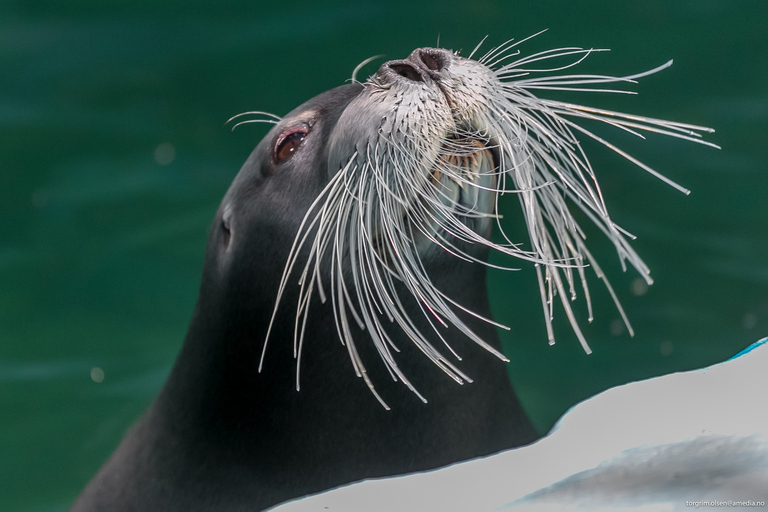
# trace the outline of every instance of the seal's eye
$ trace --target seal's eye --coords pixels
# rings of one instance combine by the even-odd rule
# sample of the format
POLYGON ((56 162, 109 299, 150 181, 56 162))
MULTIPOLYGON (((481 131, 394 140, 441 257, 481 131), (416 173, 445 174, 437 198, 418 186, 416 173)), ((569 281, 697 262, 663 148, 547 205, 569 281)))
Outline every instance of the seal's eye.
POLYGON ((305 127, 289 129, 278 137, 274 149, 273 160, 275 165, 282 163, 292 155, 301 145, 305 139, 309 130, 305 127))

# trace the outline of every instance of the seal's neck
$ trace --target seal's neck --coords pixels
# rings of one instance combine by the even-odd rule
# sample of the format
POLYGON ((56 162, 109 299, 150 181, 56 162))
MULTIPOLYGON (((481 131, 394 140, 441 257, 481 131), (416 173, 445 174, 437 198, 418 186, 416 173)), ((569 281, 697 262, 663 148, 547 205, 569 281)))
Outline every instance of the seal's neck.
MULTIPOLYGON (((374 398, 362 379, 356 377, 347 353, 339 341, 330 305, 312 305, 301 360, 301 391, 296 390, 296 361, 293 356, 295 314, 290 306, 282 309, 271 336, 262 373, 258 373, 258 364, 272 308, 269 300, 260 305, 232 299, 232 290, 203 289, 183 348, 169 379, 146 420, 166 440, 159 443, 173 448, 164 456, 191 471, 197 466, 208 481, 213 467, 222 482, 236 478, 258 483, 259 494, 271 503, 364 478, 422 470, 486 454, 532 441, 536 435, 509 384, 504 364, 456 332, 442 333, 464 359, 459 367, 477 381, 459 386, 418 351, 404 335, 394 337, 398 363, 429 402, 424 404, 405 386, 392 380, 362 331, 355 333, 361 355, 380 394, 393 406, 386 411, 374 398)), ((442 283, 454 297, 482 315, 488 315, 484 268, 478 264, 455 270, 469 286, 457 287, 455 277, 442 283)), ((469 317, 468 326, 498 347, 493 327, 469 317)), ((418 328, 430 329, 426 322, 418 328)))

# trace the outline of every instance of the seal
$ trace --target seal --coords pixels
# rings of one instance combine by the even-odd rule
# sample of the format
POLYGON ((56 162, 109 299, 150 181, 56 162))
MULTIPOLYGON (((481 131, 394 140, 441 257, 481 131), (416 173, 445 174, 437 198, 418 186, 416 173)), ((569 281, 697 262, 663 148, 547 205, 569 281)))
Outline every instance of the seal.
POLYGON ((570 55, 587 56, 592 50, 564 49, 501 63, 515 53, 510 42, 475 60, 442 49, 421 48, 405 59, 386 62, 364 85, 355 81, 318 95, 279 120, 252 113, 243 122, 271 122, 275 125, 252 152, 225 195, 210 230, 199 297, 181 352, 161 393, 76 501, 72 510, 260 510, 286 500, 361 479, 424 470, 526 444, 538 437, 508 381, 484 283, 488 251, 495 250, 536 263, 546 310, 558 293, 574 328, 578 329, 568 304, 575 274, 583 277, 588 261, 601 276, 565 200, 575 202, 608 236, 623 257, 647 275, 647 269, 607 214, 589 162, 579 147, 575 132, 598 138, 568 117, 601 120, 633 132, 644 129, 695 140, 701 128, 538 99, 529 92, 537 88, 576 88, 596 83, 625 82, 638 77, 571 76, 515 80, 537 61, 570 55), (490 239, 501 194, 518 196, 530 237, 530 248, 490 239))

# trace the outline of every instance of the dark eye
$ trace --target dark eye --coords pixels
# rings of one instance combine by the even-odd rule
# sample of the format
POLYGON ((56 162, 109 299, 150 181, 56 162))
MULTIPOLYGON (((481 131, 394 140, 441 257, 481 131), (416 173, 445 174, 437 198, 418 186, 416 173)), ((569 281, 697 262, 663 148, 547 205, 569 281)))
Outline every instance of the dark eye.
POLYGON ((279 137, 275 145, 273 160, 276 165, 281 163, 291 156, 301 145, 305 139, 308 132, 308 128, 300 128, 287 131, 279 137))

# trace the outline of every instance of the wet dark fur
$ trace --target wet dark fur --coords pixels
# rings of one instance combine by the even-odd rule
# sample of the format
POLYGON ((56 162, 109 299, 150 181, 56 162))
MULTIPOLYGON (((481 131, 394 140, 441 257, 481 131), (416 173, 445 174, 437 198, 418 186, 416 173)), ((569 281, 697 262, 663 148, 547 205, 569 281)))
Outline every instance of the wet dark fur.
MULTIPOLYGON (((402 351, 396 358, 429 403, 424 404, 402 384, 392 382, 374 350, 364 340, 367 333, 357 332, 358 347, 379 391, 393 409, 386 412, 354 373, 346 351, 337 337, 330 305, 313 303, 302 362, 301 392, 295 390, 295 362, 292 353, 297 286, 288 287, 270 340, 262 373, 256 371, 286 258, 305 211, 328 180, 326 147, 330 131, 347 103, 362 90, 359 85, 345 85, 314 98, 284 118, 312 108, 321 109, 315 125, 300 149, 283 164, 271 169, 271 147, 276 131, 270 132, 249 157, 222 202, 210 232, 199 298, 184 345, 168 380, 157 399, 76 501, 73 511, 121 511, 260 510, 286 500, 364 478, 424 470, 531 442, 537 436, 508 382, 505 365, 451 329, 443 333, 465 359, 458 366, 476 382, 458 386, 401 336, 395 337, 402 351), (226 204, 233 208, 227 231, 222 220, 226 204)), ((463 263, 447 254, 439 254, 428 262, 428 270, 440 290, 481 315, 489 316, 484 266, 463 263)), ((493 327, 469 317, 465 322, 483 338, 498 348, 499 344, 493 327)), ((423 321, 419 326, 426 333, 431 329, 423 321)))

